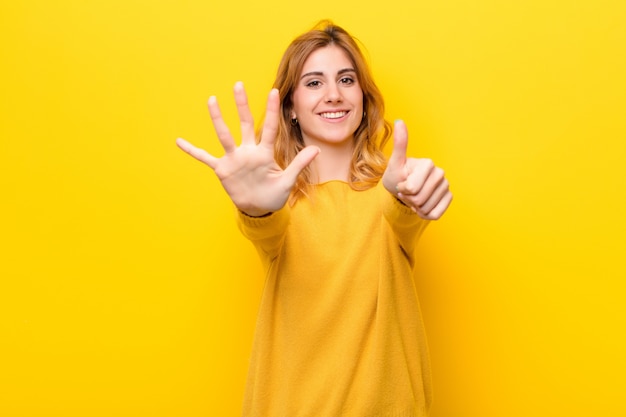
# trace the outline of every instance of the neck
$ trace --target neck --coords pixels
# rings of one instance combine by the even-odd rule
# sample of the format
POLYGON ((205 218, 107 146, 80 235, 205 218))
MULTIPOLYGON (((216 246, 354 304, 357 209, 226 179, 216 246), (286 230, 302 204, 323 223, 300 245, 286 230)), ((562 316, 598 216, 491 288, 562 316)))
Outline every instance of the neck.
POLYGON ((317 183, 322 183, 334 180, 338 180, 348 182, 350 175, 350 168, 353 150, 352 142, 338 144, 316 144, 321 150, 320 154, 312 162, 311 167, 313 175, 312 180, 317 183))

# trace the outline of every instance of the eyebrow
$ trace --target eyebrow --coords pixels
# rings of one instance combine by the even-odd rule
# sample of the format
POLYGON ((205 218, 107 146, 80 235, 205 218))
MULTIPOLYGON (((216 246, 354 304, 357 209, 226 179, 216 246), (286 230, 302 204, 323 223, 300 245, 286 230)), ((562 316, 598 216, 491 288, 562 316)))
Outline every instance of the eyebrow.
MULTIPOLYGON (((324 74, 323 72, 319 71, 311 71, 313 72, 309 72, 302 75, 301 78, 302 79, 308 76, 323 76, 324 74)), ((340 75, 350 72, 355 73, 357 72, 352 68, 345 68, 340 70, 339 70, 337 74, 340 75)))

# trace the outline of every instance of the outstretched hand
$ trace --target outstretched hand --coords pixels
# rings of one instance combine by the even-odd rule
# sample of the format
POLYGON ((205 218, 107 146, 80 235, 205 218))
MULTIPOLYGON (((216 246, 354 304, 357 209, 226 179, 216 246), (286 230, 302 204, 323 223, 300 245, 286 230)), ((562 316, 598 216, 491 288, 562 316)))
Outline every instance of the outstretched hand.
POLYGON ((279 167, 274 158, 274 144, 278 128, 280 100, 278 90, 274 89, 269 94, 265 119, 259 144, 256 143, 253 118, 248 105, 247 97, 242 82, 237 82, 234 88, 234 95, 241 126, 241 145, 237 146, 222 116, 215 96, 209 98, 208 105, 212 122, 219 140, 225 152, 224 156, 218 158, 180 138, 175 142, 183 151, 212 168, 235 205, 238 209, 251 216, 260 216, 280 209, 285 205, 299 173, 318 155, 319 149, 315 147, 308 147, 302 150, 284 170, 279 167))
POLYGON ((449 184, 442 169, 438 167, 429 159, 407 158, 408 134, 407 128, 403 121, 396 121, 394 128, 394 147, 382 180, 386 189, 414 211, 421 217, 428 220, 436 220, 442 216, 452 201, 452 195, 449 189, 449 184))

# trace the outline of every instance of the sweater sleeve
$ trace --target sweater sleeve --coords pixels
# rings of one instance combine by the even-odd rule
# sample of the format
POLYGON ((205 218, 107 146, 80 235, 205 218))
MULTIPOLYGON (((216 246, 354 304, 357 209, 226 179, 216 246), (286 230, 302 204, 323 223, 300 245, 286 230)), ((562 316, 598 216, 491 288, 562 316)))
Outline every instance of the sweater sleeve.
POLYGON ((290 209, 287 204, 283 208, 265 217, 251 217, 237 210, 237 223, 239 228, 243 235, 253 243, 260 255, 263 261, 271 262, 279 254, 284 238, 285 234, 290 218, 290 209))
POLYGON ((398 240, 401 247, 406 254, 412 265, 414 260, 414 252, 419 238, 429 223, 429 221, 421 218, 407 206, 402 203, 379 184, 381 191, 384 195, 382 197, 383 214, 390 227, 398 240))

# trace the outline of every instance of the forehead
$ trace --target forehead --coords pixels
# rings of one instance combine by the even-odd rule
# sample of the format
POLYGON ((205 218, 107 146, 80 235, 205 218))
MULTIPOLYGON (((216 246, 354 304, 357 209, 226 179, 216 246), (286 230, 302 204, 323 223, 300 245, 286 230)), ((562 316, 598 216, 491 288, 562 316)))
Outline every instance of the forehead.
POLYGON ((300 75, 310 72, 326 72, 333 73, 343 69, 350 68, 354 69, 354 64, 344 49, 334 45, 331 45, 319 48, 312 52, 305 61, 300 75))

